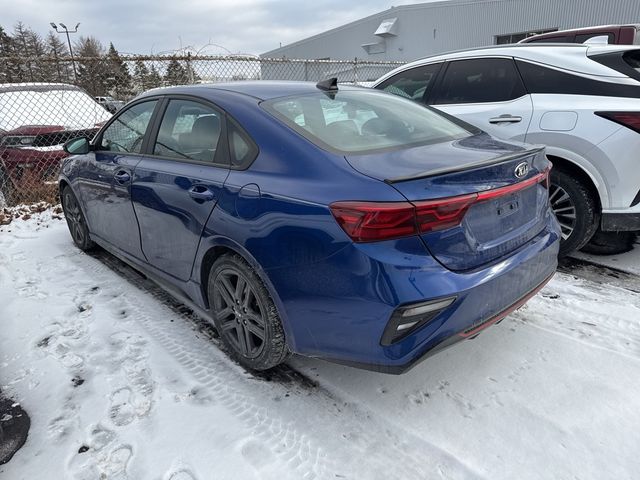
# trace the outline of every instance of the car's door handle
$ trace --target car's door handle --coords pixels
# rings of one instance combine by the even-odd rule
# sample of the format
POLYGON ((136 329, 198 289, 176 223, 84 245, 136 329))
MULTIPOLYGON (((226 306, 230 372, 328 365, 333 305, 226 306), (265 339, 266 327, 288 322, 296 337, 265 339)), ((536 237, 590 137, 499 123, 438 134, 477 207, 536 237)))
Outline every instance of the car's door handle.
POLYGON ((194 185, 189 190, 189 195, 193 198, 197 200, 201 200, 208 201, 213 200, 215 197, 214 193, 205 186, 201 185, 194 185))
POLYGON ((522 121, 522 117, 520 116, 515 116, 508 114, 504 114, 497 117, 494 117, 489 119, 489 123, 493 124, 504 123, 517 123, 522 121))
POLYGON ((127 171, 121 170, 116 173, 115 173, 114 177, 117 182, 122 184, 128 182, 132 179, 130 175, 127 171))

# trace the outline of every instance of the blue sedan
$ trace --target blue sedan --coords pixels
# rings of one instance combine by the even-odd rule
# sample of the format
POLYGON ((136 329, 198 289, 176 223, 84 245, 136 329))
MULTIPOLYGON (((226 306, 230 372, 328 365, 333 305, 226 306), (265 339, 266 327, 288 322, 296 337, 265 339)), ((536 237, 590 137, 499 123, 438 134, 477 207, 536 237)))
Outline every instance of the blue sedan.
POLYGON ((548 202, 549 163, 542 148, 499 141, 472 126, 414 102, 382 92, 337 84, 334 79, 316 84, 291 82, 251 82, 173 87, 149 91, 128 104, 103 126, 91 142, 79 137, 64 146, 71 155, 64 161, 59 181, 61 200, 74 243, 84 251, 98 245, 137 268, 212 322, 235 358, 250 369, 264 370, 283 362, 291 352, 390 373, 401 373, 426 356, 465 338, 471 338, 529 300, 552 277, 557 263, 559 228, 548 202))

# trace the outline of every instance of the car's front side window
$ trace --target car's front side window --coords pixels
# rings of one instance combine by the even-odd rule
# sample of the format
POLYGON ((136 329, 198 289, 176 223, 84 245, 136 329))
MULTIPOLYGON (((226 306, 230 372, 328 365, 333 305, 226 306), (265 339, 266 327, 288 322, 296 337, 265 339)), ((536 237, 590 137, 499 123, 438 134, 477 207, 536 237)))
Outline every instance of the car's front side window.
POLYGON ((526 91, 512 59, 502 58, 483 58, 475 59, 452 61, 447 68, 442 81, 438 88, 435 97, 435 104, 485 103, 506 101, 515 99, 525 95, 526 91))
POLYGON ((174 99, 170 101, 163 117, 153 151, 154 155, 179 159, 193 160, 214 163, 221 133, 222 119, 222 114, 213 108, 201 103, 187 100, 174 99))
POLYGON ((153 100, 134 105, 121 113, 107 128, 102 135, 100 142, 100 149, 103 150, 127 153, 141 153, 144 137, 148 128, 157 100, 153 100))

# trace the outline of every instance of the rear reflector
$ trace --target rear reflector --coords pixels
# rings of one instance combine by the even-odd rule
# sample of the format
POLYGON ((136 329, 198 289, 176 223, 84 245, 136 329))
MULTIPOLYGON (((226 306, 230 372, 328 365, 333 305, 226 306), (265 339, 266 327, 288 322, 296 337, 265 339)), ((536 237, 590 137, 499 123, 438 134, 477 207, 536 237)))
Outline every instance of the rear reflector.
POLYGON ((548 176, 550 168, 524 181, 498 188, 481 192, 431 200, 408 202, 375 202, 353 201, 335 202, 329 206, 338 223, 354 242, 370 242, 404 237, 452 228, 460 224, 471 205, 514 193, 540 183, 548 186, 548 176))
POLYGON ((640 112, 595 112, 595 114, 624 126, 640 134, 640 112))
POLYGON ((406 305, 398 308, 391 317, 383 333, 381 340, 381 345, 386 346, 390 345, 406 337, 416 330, 422 327, 432 320, 445 309, 453 304, 457 297, 453 296, 452 297, 406 305))

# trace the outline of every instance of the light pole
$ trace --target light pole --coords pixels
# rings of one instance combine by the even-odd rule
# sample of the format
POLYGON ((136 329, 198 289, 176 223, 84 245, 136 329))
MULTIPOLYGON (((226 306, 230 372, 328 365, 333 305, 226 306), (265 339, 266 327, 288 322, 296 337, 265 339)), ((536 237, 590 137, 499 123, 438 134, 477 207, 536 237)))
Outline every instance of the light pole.
POLYGON ((77 23, 74 30, 69 30, 64 23, 59 23, 59 26, 65 30, 59 32, 58 27, 54 22, 49 23, 57 33, 65 33, 67 38, 74 74, 74 78, 77 83, 77 74, 76 67, 71 44, 69 34, 72 33, 77 33, 80 23, 77 23))

